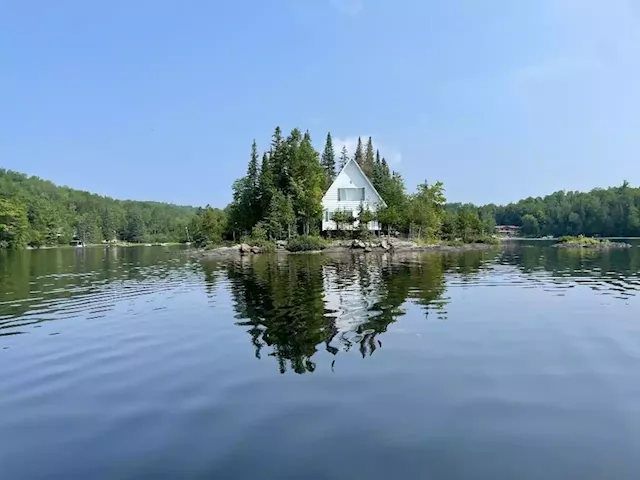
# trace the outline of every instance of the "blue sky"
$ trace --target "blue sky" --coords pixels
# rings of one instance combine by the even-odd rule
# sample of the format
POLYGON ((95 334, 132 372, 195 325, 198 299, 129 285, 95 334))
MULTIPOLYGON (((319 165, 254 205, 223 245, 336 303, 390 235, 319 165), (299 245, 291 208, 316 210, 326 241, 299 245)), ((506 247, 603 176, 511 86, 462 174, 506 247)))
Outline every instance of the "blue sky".
POLYGON ((274 126, 309 128, 319 149, 328 130, 340 142, 352 146, 357 135, 370 136, 412 188, 423 179, 444 181, 449 200, 502 203, 563 189, 583 189, 620 184, 624 178, 637 185, 640 179, 640 3, 633 0, 269 0, 188 1, 166 0, 113 0, 106 2, 78 0, 4 2, 0 11, 0 166, 113 197, 223 206, 230 201, 232 181, 244 173, 253 137, 265 149, 274 126))

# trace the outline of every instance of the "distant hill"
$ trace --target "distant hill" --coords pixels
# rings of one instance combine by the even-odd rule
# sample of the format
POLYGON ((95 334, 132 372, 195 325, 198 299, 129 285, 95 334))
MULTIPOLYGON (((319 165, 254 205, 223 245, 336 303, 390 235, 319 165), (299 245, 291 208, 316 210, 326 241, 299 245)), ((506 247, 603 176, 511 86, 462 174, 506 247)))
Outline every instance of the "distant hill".
POLYGON ((185 228, 196 212, 196 208, 157 202, 119 200, 65 187, 58 186, 49 181, 10 170, 0 169, 0 248, 29 244, 33 246, 67 244, 75 236, 89 243, 97 243, 114 239, 131 242, 159 242, 182 241, 186 239, 185 228))

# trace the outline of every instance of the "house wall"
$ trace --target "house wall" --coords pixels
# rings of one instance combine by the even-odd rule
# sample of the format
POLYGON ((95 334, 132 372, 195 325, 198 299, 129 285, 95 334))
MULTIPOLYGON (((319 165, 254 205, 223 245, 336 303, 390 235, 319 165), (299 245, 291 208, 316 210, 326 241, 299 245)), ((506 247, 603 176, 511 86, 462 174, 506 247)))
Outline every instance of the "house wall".
MULTIPOLYGON (((338 201, 338 188, 365 188, 365 199, 362 203, 372 211, 376 211, 378 207, 379 197, 354 162, 351 160, 339 174, 334 182, 325 194, 322 201, 323 211, 322 230, 334 230, 338 227, 334 221, 325 221, 325 211, 334 212, 340 210, 352 210, 354 217, 357 216, 361 201, 338 201)), ((369 222, 369 230, 378 230, 378 222, 369 222)), ((357 226, 357 221, 354 226, 357 226)))

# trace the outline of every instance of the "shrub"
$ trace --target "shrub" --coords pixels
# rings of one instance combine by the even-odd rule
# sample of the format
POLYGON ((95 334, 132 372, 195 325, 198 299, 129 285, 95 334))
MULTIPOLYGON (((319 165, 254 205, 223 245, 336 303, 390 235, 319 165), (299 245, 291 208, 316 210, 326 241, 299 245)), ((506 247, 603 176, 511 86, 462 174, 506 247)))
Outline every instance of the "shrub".
POLYGON ((488 235, 479 235, 481 236, 474 237, 472 238, 470 243, 479 243, 492 245, 496 245, 500 244, 500 240, 492 236, 488 235))
POLYGON ((563 236, 557 239, 557 244, 572 244, 591 245, 595 245, 609 242, 607 239, 603 240, 595 238, 589 237, 585 237, 583 234, 578 236, 563 236))
POLYGON ((290 239, 287 245, 287 250, 291 252, 300 252, 309 251, 322 250, 327 247, 327 242, 323 239, 319 237, 315 236, 298 236, 290 239))
POLYGON ((276 246, 274 242, 268 239, 266 230, 262 222, 258 222, 253 228, 250 236, 243 236, 241 239, 241 243, 243 243, 261 248, 265 252, 272 252, 276 250, 276 246))

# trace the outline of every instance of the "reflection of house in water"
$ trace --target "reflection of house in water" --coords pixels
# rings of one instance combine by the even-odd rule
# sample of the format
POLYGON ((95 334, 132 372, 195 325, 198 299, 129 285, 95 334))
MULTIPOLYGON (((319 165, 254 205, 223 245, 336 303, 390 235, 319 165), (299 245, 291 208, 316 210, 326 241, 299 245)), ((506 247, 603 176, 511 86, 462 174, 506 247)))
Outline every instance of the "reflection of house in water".
MULTIPOLYGON (((340 265, 332 264, 323 267, 323 283, 325 307, 335 319, 335 328, 337 332, 355 331, 358 326, 366 322, 371 315, 371 308, 379 299, 379 293, 370 285, 365 285, 361 276, 354 272, 346 278, 340 267, 348 268, 354 265, 340 265), (368 295, 363 295, 364 291, 368 291, 368 295)), ((380 278, 380 272, 370 271, 369 277, 375 277, 380 278)), ((367 268, 371 270, 370 266, 364 266, 367 268)))

